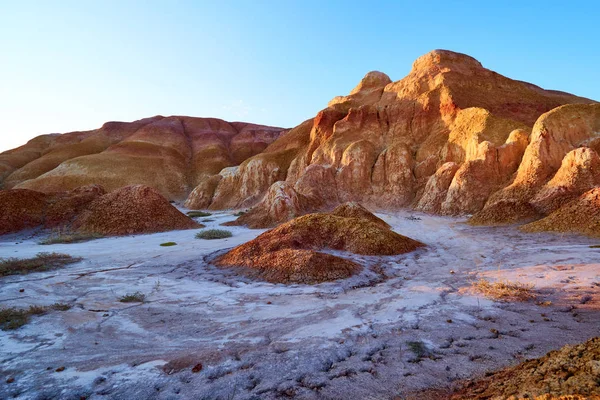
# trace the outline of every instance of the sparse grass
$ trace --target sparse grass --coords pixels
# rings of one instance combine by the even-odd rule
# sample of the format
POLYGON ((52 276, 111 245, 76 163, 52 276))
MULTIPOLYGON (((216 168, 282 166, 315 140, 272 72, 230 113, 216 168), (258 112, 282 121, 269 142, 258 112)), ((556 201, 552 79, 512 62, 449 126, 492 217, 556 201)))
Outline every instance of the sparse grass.
POLYGON ((232 234, 230 231, 217 229, 210 229, 199 232, 194 236, 198 239, 203 239, 210 240, 228 238, 232 236, 232 234))
POLYGON ((144 302, 146 295, 138 291, 134 292, 136 293, 129 293, 119 298, 119 301, 125 303, 140 302, 144 302))
POLYGON ((207 217, 212 215, 213 214, 197 210, 195 210, 187 212, 187 215, 192 218, 201 217, 207 217))
POLYGON ((174 246, 178 244, 175 242, 164 242, 166 243, 161 243, 160 246, 165 247, 174 246))
POLYGON ((600 245, 590 245, 589 248, 600 248, 600 245))
POLYGON ((26 324, 30 321, 30 317, 36 315, 42 315, 52 310, 61 311, 66 311, 72 307, 70 305, 63 303, 56 303, 50 306, 35 306, 33 305, 26 309, 20 309, 12 307, 10 308, 0 308, 0 329, 5 330, 15 330, 26 324))
POLYGON ((536 298, 536 295, 534 291, 534 285, 517 282, 503 281, 495 282, 493 283, 484 279, 480 279, 479 281, 473 283, 473 288, 487 297, 493 298, 499 300, 527 301, 536 298))
POLYGON ((104 235, 97 233, 81 233, 69 232, 58 230, 52 232, 47 238, 39 242, 40 245, 62 244, 66 244, 82 242, 88 241, 96 239, 103 238, 104 235))
POLYGON ((0 259, 0 276, 3 276, 45 271, 60 268, 68 264, 79 262, 82 258, 77 258, 66 254, 41 252, 37 254, 34 258, 23 259, 15 258, 4 258, 0 259))

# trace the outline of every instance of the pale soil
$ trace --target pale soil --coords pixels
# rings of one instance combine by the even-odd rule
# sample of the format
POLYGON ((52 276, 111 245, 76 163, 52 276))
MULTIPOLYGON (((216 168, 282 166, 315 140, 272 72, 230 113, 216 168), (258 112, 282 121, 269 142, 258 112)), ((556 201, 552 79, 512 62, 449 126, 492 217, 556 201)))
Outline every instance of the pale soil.
MULTIPOLYGON (((0 278, 0 306, 25 307, 32 304, 71 303, 73 308, 33 318, 31 323, 15 331, 0 331, 0 398, 115 399, 268 399, 292 397, 302 399, 390 399, 430 387, 445 387, 465 378, 482 376, 485 372, 540 356, 567 343, 578 343, 598 334, 600 323, 600 250, 588 247, 597 242, 580 236, 520 233, 515 227, 477 228, 466 225, 463 220, 419 215, 421 220, 408 220, 409 213, 377 214, 397 232, 423 242, 429 246, 407 255, 384 257, 352 257, 368 267, 360 275, 347 280, 310 286, 302 285, 283 286, 253 281, 207 265, 213 253, 248 241, 263 231, 230 226, 233 238, 209 241, 194 239, 195 230, 103 239, 77 244, 42 246, 26 235, 3 237, 0 242, 0 257, 30 257, 41 251, 56 251, 86 258, 82 262, 55 271, 0 278), (534 283, 542 302, 551 300, 552 304, 494 302, 472 291, 471 282, 482 277, 534 283), (119 303, 119 296, 137 291, 146 294, 146 303, 119 303), (421 340, 427 348, 420 360, 407 343, 421 340), (178 242, 176 247, 159 247, 166 241, 178 242), (201 372, 193 373, 192 368, 201 362, 201 372)), ((210 228, 234 218, 224 213, 205 225, 210 228)))

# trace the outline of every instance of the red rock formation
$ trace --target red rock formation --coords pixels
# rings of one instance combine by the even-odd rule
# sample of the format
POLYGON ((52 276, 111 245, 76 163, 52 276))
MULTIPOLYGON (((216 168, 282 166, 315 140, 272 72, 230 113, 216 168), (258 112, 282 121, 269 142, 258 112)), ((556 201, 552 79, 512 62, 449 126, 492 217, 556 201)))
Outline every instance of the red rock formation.
POLYGON ((183 117, 164 117, 158 116, 129 123, 115 122, 106 123, 98 130, 57 135, 46 135, 33 140, 23 147, 0 154, 0 180, 6 188, 18 187, 47 192, 63 191, 89 184, 100 184, 110 191, 131 184, 144 184, 155 188, 170 199, 184 199, 195 186, 206 178, 219 173, 223 168, 237 165, 250 156, 260 153, 284 132, 281 128, 263 126, 238 122, 230 123, 218 119, 183 117))
POLYGON ((246 213, 242 215, 235 221, 226 225, 244 225, 250 228, 258 229, 272 227, 289 220, 303 213, 305 209, 304 203, 300 197, 290 185, 282 181, 272 184, 261 202, 246 213))
MULTIPOLYGON (((260 203, 271 184, 280 180, 286 180, 288 190, 318 209, 330 207, 345 201, 358 201, 376 207, 395 208, 413 205, 420 209, 447 214, 478 213, 494 193, 510 184, 521 162, 531 162, 531 156, 523 156, 525 149, 536 145, 527 146, 529 133, 540 115, 566 103, 593 103, 593 101, 560 92, 544 90, 528 83, 512 80, 482 67, 478 61, 466 55, 440 50, 436 50, 416 60, 409 75, 397 82, 390 82, 387 76, 379 72, 369 73, 349 95, 335 98, 315 118, 292 130, 295 140, 291 141, 285 137, 277 140, 262 154, 249 158, 227 179, 222 179, 217 186, 210 208, 247 207, 260 203), (448 161, 459 167, 455 174, 448 166, 435 177, 436 171, 448 161)), ((593 125, 587 111, 575 111, 596 107, 587 105, 565 106, 565 113, 580 119, 579 128, 570 128, 574 144, 590 136, 582 133, 593 125)), ((535 126, 551 126, 550 119, 535 126)))
POLYGON ((191 229, 202 227, 180 212, 174 207, 155 189, 141 185, 134 185, 122 188, 102 196, 91 203, 77 218, 72 225, 74 229, 81 232, 109 235, 121 235, 158 232, 180 229, 191 229))

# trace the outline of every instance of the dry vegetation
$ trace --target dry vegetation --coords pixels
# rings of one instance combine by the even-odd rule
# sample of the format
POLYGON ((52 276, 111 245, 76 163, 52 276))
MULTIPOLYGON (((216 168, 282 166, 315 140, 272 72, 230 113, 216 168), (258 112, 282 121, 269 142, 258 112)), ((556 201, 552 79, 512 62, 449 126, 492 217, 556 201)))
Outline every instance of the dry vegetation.
POLYGON ((0 329, 5 330, 12 330, 17 329, 29 322, 31 316, 45 314, 52 310, 57 311, 65 311, 71 308, 70 305, 62 303, 56 303, 50 306, 33 306, 33 305, 26 309, 18 309, 13 307, 9 308, 0 308, 0 329))
POLYGON ((6 258, 0 259, 0 276, 14 275, 19 274, 25 274, 35 272, 40 272, 60 268, 66 265, 81 261, 81 258, 77 258, 66 254, 41 252, 37 254, 36 257, 27 259, 11 258, 6 258))
POLYGON ((194 236, 198 239, 203 239, 207 240, 222 239, 232 237, 232 233, 230 231, 217 229, 210 229, 199 232, 194 236))
POLYGON ((499 300, 512 301, 527 301, 536 298, 533 284, 526 284, 518 282, 503 281, 495 282, 491 282, 481 278, 479 281, 473 283, 473 288, 487 297, 499 300))
POLYGON ((119 301, 125 303, 135 302, 139 302, 143 303, 145 299, 146 295, 138 291, 134 292, 136 293, 129 293, 119 298, 119 301))
POLYGON ((50 234, 50 236, 43 240, 38 243, 41 245, 62 244, 66 244, 83 242, 101 238, 105 236, 98 233, 82 233, 72 232, 60 230, 56 230, 50 234))
POLYGON ((212 215, 211 213, 195 210, 193 211, 191 211, 187 212, 187 215, 191 218, 203 217, 207 217, 212 215))

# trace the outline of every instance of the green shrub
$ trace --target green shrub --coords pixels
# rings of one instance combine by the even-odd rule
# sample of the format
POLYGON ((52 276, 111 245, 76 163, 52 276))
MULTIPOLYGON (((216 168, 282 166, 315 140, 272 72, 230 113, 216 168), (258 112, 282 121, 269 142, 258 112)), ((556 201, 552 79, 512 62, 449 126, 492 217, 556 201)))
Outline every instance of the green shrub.
POLYGON ((176 242, 164 242, 166 243, 161 243, 160 246, 166 247, 178 245, 177 244, 176 242))
POLYGON ((203 239, 210 240, 227 238, 232 237, 232 233, 230 231, 217 229, 208 229, 210 230, 205 230, 198 233, 194 236, 198 239, 203 239))
POLYGON ((41 252, 37 254, 36 257, 26 259, 12 258, 0 259, 0 276, 4 276, 11 275, 45 271, 59 268, 63 266, 81 261, 81 258, 77 258, 66 254, 41 252))

